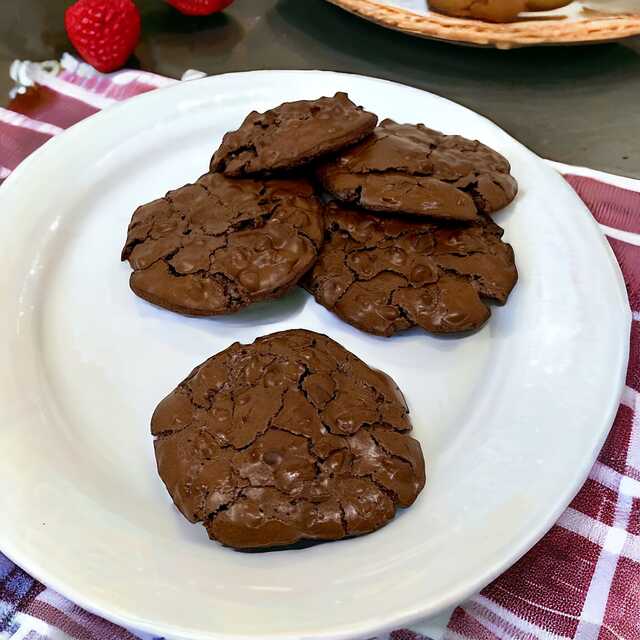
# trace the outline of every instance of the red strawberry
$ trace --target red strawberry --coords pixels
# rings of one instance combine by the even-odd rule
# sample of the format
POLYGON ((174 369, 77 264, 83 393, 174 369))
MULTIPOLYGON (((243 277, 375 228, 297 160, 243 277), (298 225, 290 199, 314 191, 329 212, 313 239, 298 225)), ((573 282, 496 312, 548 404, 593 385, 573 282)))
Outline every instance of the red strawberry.
POLYGON ((222 11, 231 4, 234 0, 167 0, 168 3, 177 9, 182 13, 186 15, 197 16, 207 15, 222 11))
POLYGON ((132 0, 79 0, 65 11, 65 26, 69 38, 84 60, 103 73, 121 68, 134 50, 139 39, 141 28, 140 13, 132 0))

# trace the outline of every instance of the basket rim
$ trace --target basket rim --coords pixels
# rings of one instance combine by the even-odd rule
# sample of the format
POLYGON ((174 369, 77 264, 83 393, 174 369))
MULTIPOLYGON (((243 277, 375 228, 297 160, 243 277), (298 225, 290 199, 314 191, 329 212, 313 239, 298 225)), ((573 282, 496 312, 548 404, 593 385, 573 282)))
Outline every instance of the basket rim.
POLYGON ((433 12, 423 15, 398 7, 388 5, 378 0, 327 0, 333 4, 368 20, 396 30, 422 37, 485 46, 505 48, 544 44, 569 44, 602 42, 620 39, 640 34, 640 13, 600 14, 592 11, 577 20, 555 20, 530 18, 510 23, 492 23, 471 19, 451 17, 433 12))

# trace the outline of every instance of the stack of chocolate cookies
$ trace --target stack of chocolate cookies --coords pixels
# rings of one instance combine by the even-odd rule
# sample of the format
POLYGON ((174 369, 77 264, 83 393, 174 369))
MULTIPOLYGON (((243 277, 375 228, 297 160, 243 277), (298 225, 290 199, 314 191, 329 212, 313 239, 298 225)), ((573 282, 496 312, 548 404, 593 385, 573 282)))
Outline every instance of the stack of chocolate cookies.
POLYGON ((421 124, 411 125, 385 120, 377 126, 377 117, 352 103, 344 92, 333 97, 287 103, 265 113, 250 113, 237 131, 227 133, 211 161, 211 173, 135 211, 121 257, 133 267, 129 285, 137 295, 155 304, 183 314, 206 316, 234 312, 255 301, 280 297, 299 282, 324 306, 360 330, 387 336, 416 325, 435 333, 463 332, 479 328, 491 315, 486 300, 504 303, 517 279, 512 248, 501 240, 502 230, 488 217, 514 199, 518 187, 506 159, 480 142, 436 132, 421 124), (318 198, 322 191, 335 199, 326 205, 318 198))
MULTIPOLYGON (((383 120, 353 103, 344 92, 331 97, 287 103, 266 112, 249 114, 238 130, 226 134, 211 161, 210 171, 195 181, 135 210, 121 257, 131 265, 130 287, 137 295, 154 304, 185 315, 210 316, 234 312, 254 302, 280 297, 297 284, 304 286, 319 303, 359 330, 387 337, 416 325, 431 333, 459 333, 479 328, 490 316, 487 300, 505 303, 517 279, 513 251, 490 216, 513 200, 518 189, 506 158, 481 143, 415 125, 383 120)), ((235 548, 266 548, 310 540, 332 540, 371 532, 392 519, 398 507, 410 507, 425 484, 424 461, 419 443, 411 437, 407 406, 396 384, 326 336, 299 329, 261 337, 251 345, 235 344, 198 366, 157 408, 152 420, 158 470, 176 505, 190 521, 203 521, 211 537, 235 548)))

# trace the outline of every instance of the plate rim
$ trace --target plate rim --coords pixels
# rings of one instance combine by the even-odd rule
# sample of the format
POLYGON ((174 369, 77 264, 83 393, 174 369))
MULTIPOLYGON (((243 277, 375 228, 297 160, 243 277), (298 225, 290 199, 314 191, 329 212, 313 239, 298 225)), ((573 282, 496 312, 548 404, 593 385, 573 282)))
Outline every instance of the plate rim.
MULTIPOLYGON (((631 330, 632 315, 623 275, 610 245, 594 218, 572 189, 551 166, 488 118, 454 101, 410 85, 360 74, 320 70, 253 70, 221 74, 192 81, 188 83, 213 84, 226 78, 278 74, 310 76, 316 74, 354 77, 430 95, 435 99, 458 107, 485 121, 545 167, 545 172, 558 178, 557 184, 573 195, 592 224, 598 229, 601 245, 607 253, 609 266, 616 281, 621 313, 619 320, 625 339, 618 354, 617 393, 611 396, 607 410, 606 427, 602 428, 598 440, 585 457, 581 468, 574 473, 574 481, 561 492, 554 508, 550 510, 539 528, 520 540, 519 544, 488 568, 471 583, 466 582, 442 596, 428 607, 414 606, 381 620, 372 618, 361 624, 342 625, 339 629, 329 629, 305 634, 305 639, 342 640, 404 627, 436 614, 478 592, 522 557, 549 531, 583 485, 609 433, 617 413, 625 384, 630 347, 628 338, 631 330)), ((88 611, 123 627, 154 634, 160 633, 166 637, 194 640, 256 640, 257 635, 209 632, 204 634, 195 629, 179 629, 138 619, 117 606, 85 596, 70 585, 68 580, 50 575, 44 566, 39 566, 10 544, 0 529, 0 551, 22 569, 47 586, 88 611)), ((0 187, 0 201, 6 192, 27 175, 43 155, 53 153, 59 145, 66 144, 66 132, 89 129, 102 120, 129 108, 130 103, 138 104, 154 98, 158 89, 131 98, 91 115, 48 141, 22 162, 0 187)), ((269 632, 258 637, 271 640, 300 640, 299 634, 269 632)), ((161 92, 179 92, 186 83, 176 82, 176 84, 161 88, 161 92)))

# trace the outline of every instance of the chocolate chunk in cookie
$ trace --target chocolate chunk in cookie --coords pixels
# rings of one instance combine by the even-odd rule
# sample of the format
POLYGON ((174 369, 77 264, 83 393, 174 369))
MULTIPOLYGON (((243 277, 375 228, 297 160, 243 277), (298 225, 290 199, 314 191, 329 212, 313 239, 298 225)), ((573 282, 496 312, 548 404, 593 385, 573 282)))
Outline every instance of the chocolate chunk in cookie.
POLYGON ((504 157, 481 143, 458 136, 448 135, 429 129, 423 125, 403 125, 387 119, 374 131, 374 135, 318 167, 317 175, 323 186, 339 200, 356 204, 370 210, 388 212, 402 212, 444 219, 475 220, 480 213, 491 213, 507 205, 516 195, 517 183, 510 173, 510 165, 504 157))
POLYGON ((302 540, 333 540, 372 532, 392 520, 398 507, 410 507, 425 484, 424 462, 420 444, 407 434, 411 431, 407 406, 397 386, 387 375, 368 366, 329 337, 305 330, 291 330, 260 337, 250 346, 237 343, 201 364, 157 406, 151 421, 158 471, 178 509, 192 522, 203 522, 211 538, 237 549, 255 549, 290 545, 302 540))
POLYGON ((386 336, 417 325, 432 333, 447 333, 473 330, 483 325, 491 314, 484 298, 504 303, 518 279, 512 247, 501 240, 503 230, 484 215, 472 224, 421 221, 406 217, 380 217, 332 203, 327 208, 325 240, 317 262, 301 283, 315 296, 318 302, 350 324, 366 332, 386 336))
POLYGON ((264 174, 300 166, 359 141, 372 132, 377 123, 377 116, 364 110, 350 101, 346 93, 339 92, 332 97, 324 97, 311 101, 307 100, 285 103, 262 114, 254 111, 248 115, 238 130, 226 134, 211 161, 211 171, 223 171, 227 175, 235 177, 256 174, 264 174))
POLYGON ((134 270, 130 278, 131 289, 140 297, 159 306, 187 315, 205 316, 230 313, 258 300, 279 297, 295 284, 315 261, 322 238, 322 205, 316 198, 311 184, 305 180, 232 180, 223 175, 208 173, 194 183, 170 192, 164 197, 138 208, 132 218, 122 256, 134 270))

